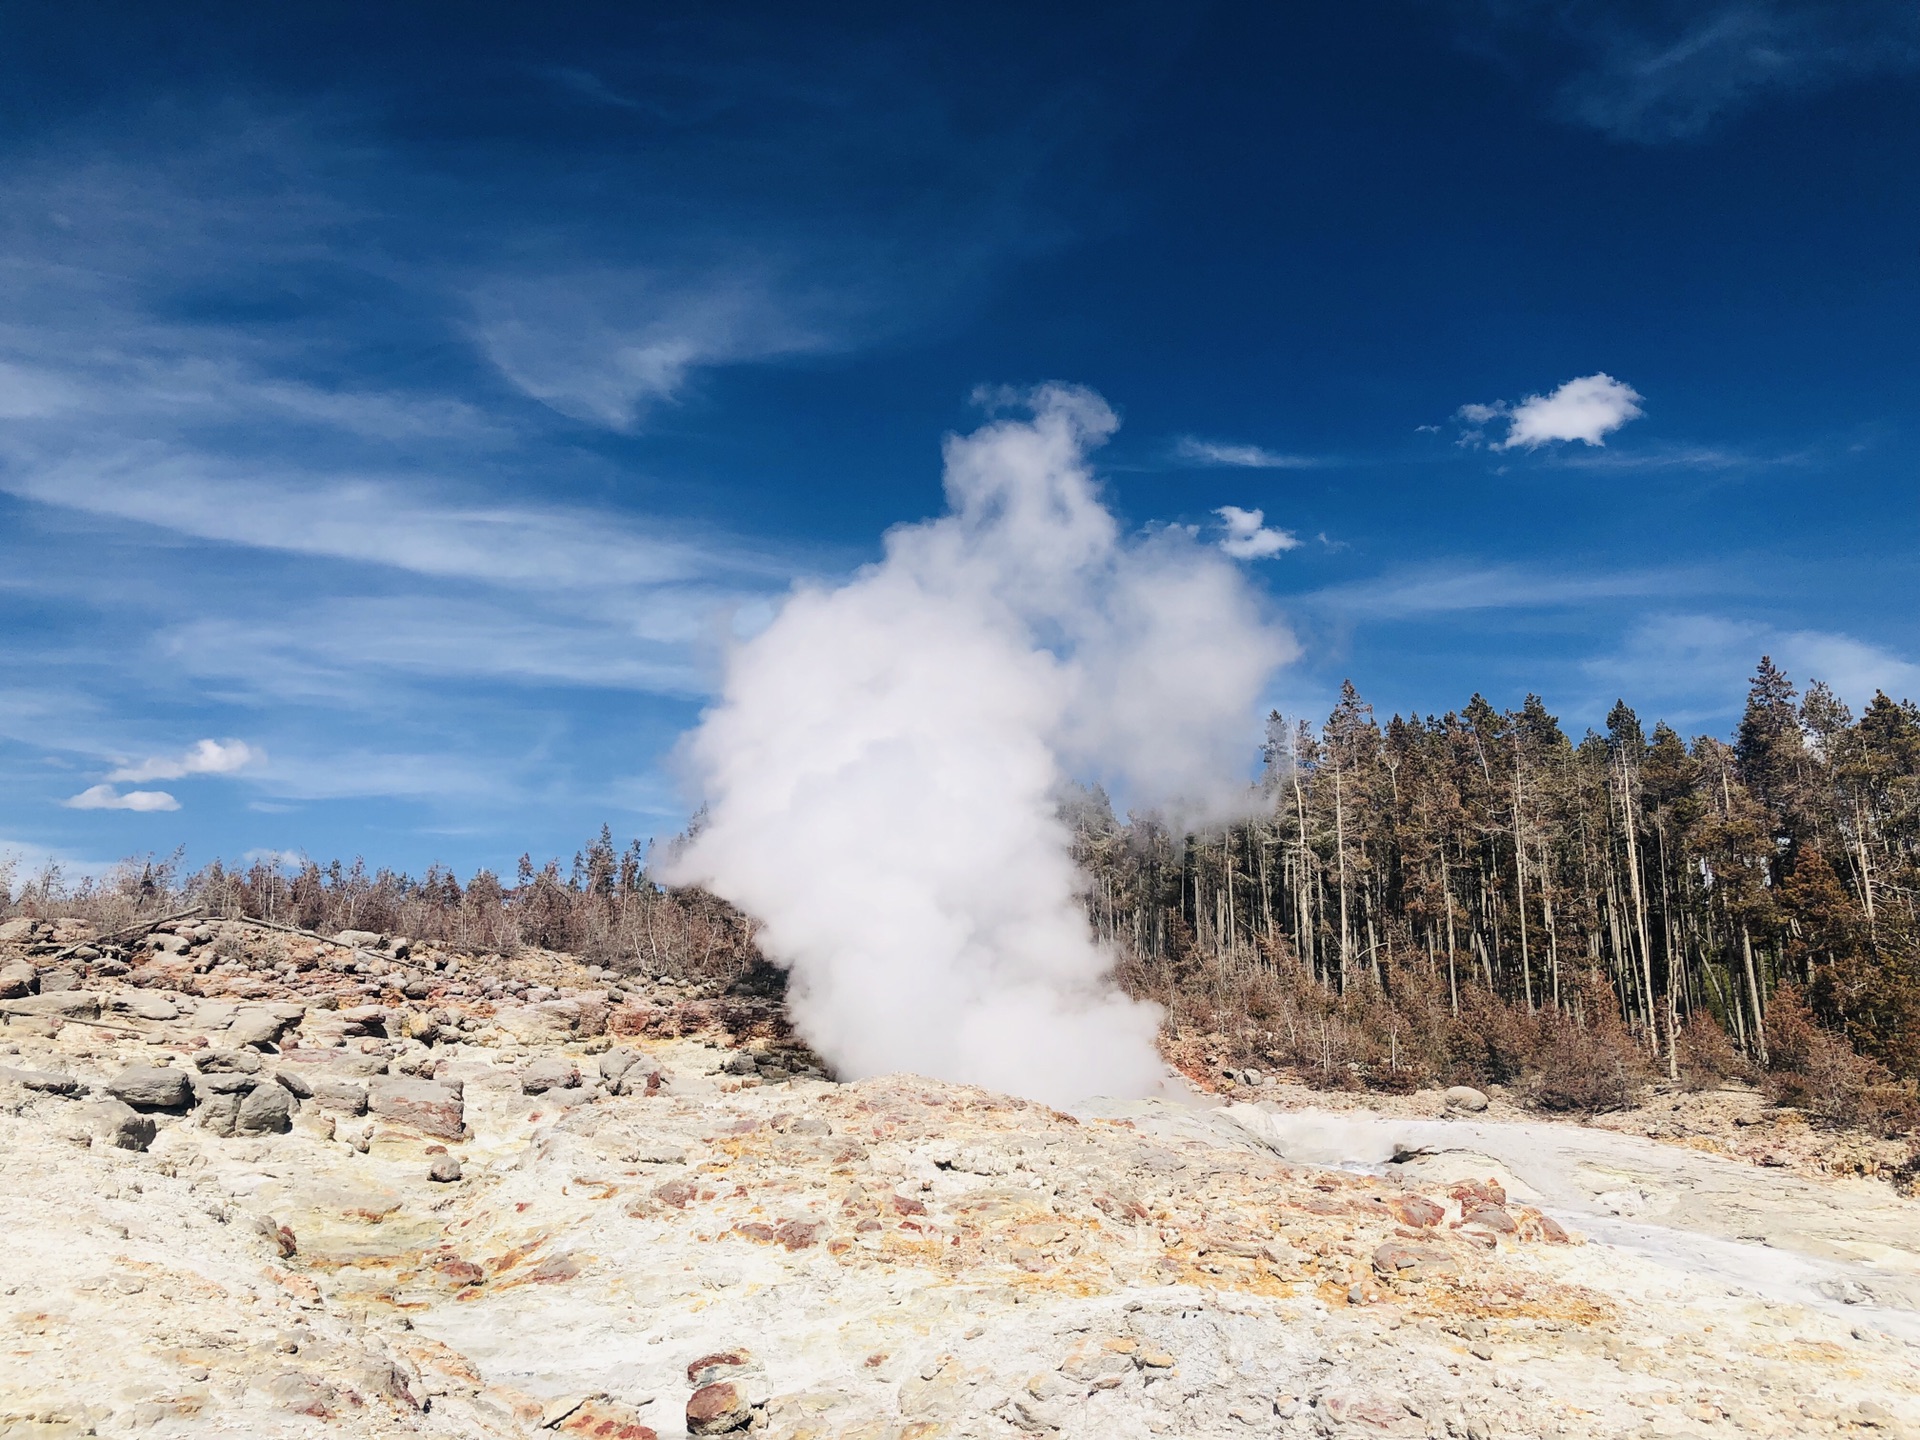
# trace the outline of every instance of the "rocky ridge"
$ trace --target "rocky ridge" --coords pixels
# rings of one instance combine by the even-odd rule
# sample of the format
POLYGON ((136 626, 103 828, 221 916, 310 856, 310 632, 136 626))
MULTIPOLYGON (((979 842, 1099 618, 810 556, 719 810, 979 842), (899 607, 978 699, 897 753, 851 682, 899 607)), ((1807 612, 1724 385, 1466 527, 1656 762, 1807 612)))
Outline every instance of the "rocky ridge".
MULTIPOLYGON (((1791 1303, 1574 1233, 1494 1159, 1502 1116, 1424 1098, 1431 1123, 1486 1130, 1465 1157, 1393 1151, 1370 1173, 1308 1162, 1287 1106, 1099 1105, 1075 1114, 907 1075, 838 1084, 786 1033, 774 1004, 665 979, 618 976, 560 955, 481 956, 361 931, 324 937, 184 915, 147 934, 97 937, 77 922, 0 922, 0 1189, 16 1242, 0 1251, 0 1435, 597 1435, 623 1440, 739 1432, 775 1437, 1398 1435, 1416 1436, 1920 1434, 1920 1349, 1858 1307, 1791 1303)), ((1874 1215, 1883 1253, 1848 1262, 1920 1276, 1920 1207, 1890 1197, 1874 1215)), ((1850 1204, 1849 1182, 1807 1181, 1806 1206, 1850 1204)), ((1716 1179, 1763 1170, 1697 1154, 1716 1179)))

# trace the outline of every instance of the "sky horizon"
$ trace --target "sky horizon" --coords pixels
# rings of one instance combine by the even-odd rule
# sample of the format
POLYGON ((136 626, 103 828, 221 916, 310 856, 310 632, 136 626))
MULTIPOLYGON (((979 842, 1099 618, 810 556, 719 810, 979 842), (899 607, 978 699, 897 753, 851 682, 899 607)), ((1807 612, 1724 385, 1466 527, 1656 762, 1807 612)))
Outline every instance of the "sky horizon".
POLYGON ((1920 12, 1875 0, 1385 1, 1326 13, 1242 4, 1115 6, 1098 22, 1003 7, 547 7, 170 7, 94 4, 0 13, 0 615, 0 855, 82 871, 184 845, 189 863, 289 853, 461 872, 572 853, 596 832, 668 837, 688 813, 674 752, 711 694, 729 636, 751 633, 795 582, 831 584, 878 557, 886 529, 939 513, 941 441, 983 423, 982 399, 1059 381, 1097 391, 1122 421, 1096 459, 1108 502, 1130 530, 1190 525, 1246 567, 1301 644, 1268 703, 1320 721, 1349 677, 1382 717, 1542 697, 1576 738, 1619 698, 1688 735, 1730 733, 1760 654, 1860 707, 1875 691, 1920 698, 1913 435, 1920 12))

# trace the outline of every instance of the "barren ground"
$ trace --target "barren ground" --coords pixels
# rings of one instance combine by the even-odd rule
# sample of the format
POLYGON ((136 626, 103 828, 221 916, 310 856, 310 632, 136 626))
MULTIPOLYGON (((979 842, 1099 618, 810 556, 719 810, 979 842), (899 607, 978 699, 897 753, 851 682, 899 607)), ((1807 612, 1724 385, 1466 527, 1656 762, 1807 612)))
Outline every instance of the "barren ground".
POLYGON ((1437 1095, 1339 1100, 1282 1086, 1240 1087, 1212 1102, 1091 1102, 1073 1114, 907 1075, 836 1085, 784 1040, 767 1004, 611 977, 558 956, 472 957, 357 938, 337 946, 239 924, 187 922, 154 946, 61 955, 79 929, 0 932, 0 964, 24 954, 34 981, 0 1006, 0 1186, 8 1242, 0 1256, 0 1436, 596 1435, 628 1440, 739 1426, 768 1437, 1403 1435, 1407 1436, 1920 1435, 1920 1206, 1846 1147, 1741 1095, 1674 1096, 1596 1126, 1546 1121, 1503 1105, 1449 1116, 1437 1095))

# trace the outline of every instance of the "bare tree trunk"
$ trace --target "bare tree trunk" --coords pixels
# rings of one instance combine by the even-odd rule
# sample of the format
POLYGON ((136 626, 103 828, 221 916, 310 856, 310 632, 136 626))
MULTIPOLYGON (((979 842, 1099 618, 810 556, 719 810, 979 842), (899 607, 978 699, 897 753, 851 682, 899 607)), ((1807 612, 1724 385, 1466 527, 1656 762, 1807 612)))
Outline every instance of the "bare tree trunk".
POLYGON ((1768 1057, 1764 1026, 1764 1007, 1754 959, 1748 922, 1742 917, 1740 927, 1743 960, 1750 1007, 1755 1020, 1754 1029, 1755 1052, 1762 1066, 1768 1065, 1768 1057))

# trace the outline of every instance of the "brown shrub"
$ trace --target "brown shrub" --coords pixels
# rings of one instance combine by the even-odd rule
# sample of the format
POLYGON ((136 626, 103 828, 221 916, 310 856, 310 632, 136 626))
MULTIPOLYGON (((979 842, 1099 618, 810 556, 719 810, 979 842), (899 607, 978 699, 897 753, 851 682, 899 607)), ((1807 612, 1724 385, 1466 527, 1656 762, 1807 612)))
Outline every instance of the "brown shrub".
POLYGON ((1531 1056, 1522 1090, 1527 1103, 1547 1110, 1595 1113, 1627 1108, 1634 1103, 1646 1077, 1646 1057, 1608 1012, 1602 1012, 1599 1020, 1585 1025, 1565 1014, 1543 1014, 1538 1025, 1540 1042, 1531 1056))
POLYGON ((1708 1018, 1688 1025, 1680 1033, 1677 1049, 1679 1078, 1684 1088, 1696 1091, 1718 1088, 1729 1081, 1752 1081, 1755 1077, 1754 1067, 1736 1048, 1719 1024, 1708 1018))
POLYGON ((1763 1084, 1773 1103, 1798 1108, 1829 1123, 1857 1125, 1885 1136, 1896 1136, 1920 1129, 1920 1098, 1911 1082, 1897 1082, 1885 1066, 1854 1051, 1845 1039, 1819 1024, 1798 987, 1788 985, 1776 993, 1766 1018, 1769 1067, 1763 1084))

